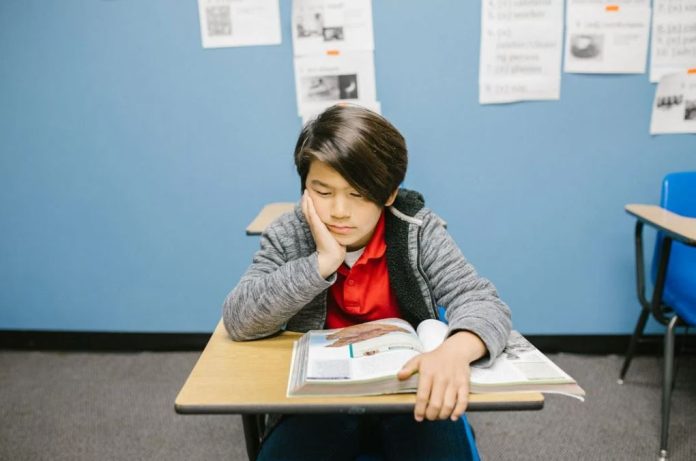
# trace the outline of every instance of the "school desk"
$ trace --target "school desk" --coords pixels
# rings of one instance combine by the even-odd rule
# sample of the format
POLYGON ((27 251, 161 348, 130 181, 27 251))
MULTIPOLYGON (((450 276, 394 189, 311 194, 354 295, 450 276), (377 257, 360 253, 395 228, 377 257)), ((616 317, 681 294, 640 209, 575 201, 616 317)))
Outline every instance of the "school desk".
MULTIPOLYGON (((260 443, 259 415, 270 413, 292 414, 323 413, 348 413, 355 414, 412 412, 415 404, 415 394, 402 394, 378 396, 309 398, 305 397, 287 397, 286 393, 293 342, 300 337, 299 333, 285 332, 269 338, 239 343, 230 339, 221 320, 176 399, 175 410, 182 414, 242 414, 247 452, 251 461, 255 459, 260 443)), ((494 394, 470 394, 468 411, 519 410, 537 410, 543 407, 544 399, 540 393, 498 393, 494 394)))

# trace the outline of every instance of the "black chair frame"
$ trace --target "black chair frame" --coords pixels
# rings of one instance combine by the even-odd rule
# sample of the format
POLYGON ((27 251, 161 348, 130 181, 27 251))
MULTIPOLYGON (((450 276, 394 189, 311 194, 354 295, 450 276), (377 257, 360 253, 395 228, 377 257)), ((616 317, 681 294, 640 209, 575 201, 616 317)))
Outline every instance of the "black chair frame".
POLYGON ((638 219, 635 228, 635 245, 637 292, 642 309, 628 348, 620 374, 619 383, 622 384, 636 349, 637 344, 643 341, 642 335, 649 316, 652 315, 655 320, 667 327, 664 339, 664 356, 661 413, 662 417, 659 460, 666 460, 668 456, 667 448, 671 395, 674 384, 674 374, 675 327, 687 325, 675 314, 671 308, 663 303, 662 299, 672 244, 673 240, 669 233, 664 233, 659 244, 659 258, 657 274, 651 300, 649 302, 646 296, 645 270, 643 244, 643 231, 644 223, 638 219))

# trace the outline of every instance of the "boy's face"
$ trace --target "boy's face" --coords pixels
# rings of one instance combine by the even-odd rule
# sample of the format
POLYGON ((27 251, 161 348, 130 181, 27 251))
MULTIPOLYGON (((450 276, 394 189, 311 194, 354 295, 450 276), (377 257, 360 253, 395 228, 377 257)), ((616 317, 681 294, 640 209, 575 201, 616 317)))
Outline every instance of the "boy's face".
MULTIPOLYGON (((380 218, 383 208, 365 198, 354 189, 337 171, 324 162, 314 160, 310 165, 305 185, 319 217, 337 241, 351 251, 364 247, 369 241, 380 218)), ((396 195, 395 191, 385 205, 391 205, 396 195)))

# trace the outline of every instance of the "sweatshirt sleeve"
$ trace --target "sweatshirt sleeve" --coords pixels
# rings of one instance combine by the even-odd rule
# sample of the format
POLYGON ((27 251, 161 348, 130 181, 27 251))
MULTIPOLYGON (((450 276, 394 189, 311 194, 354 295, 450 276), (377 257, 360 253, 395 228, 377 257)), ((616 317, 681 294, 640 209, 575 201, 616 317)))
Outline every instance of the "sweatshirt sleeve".
POLYGON ((476 334, 484 342, 489 354, 480 361, 485 366, 489 366, 505 347, 511 328, 511 315, 509 307, 500 299, 494 286, 490 281, 478 275, 473 266, 467 261, 459 248, 442 224, 442 220, 430 211, 425 216, 421 235, 422 249, 421 256, 422 265, 430 283, 437 305, 445 307, 449 329, 448 336, 460 330, 467 330, 476 334))
POLYGON ((282 243, 293 236, 293 232, 281 222, 275 222, 261 235, 260 248, 254 256, 252 263, 233 290, 227 296, 223 305, 223 318, 225 327, 232 338, 237 341, 251 340, 268 336, 281 330, 289 319, 334 282, 335 274, 327 280, 321 277, 318 268, 317 252, 297 259, 288 260, 282 243))

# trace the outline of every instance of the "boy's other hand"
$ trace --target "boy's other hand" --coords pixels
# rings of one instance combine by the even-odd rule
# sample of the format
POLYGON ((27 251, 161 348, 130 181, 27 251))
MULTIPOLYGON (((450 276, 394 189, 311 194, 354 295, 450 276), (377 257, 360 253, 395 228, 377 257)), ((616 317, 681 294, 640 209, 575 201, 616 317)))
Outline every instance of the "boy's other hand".
POLYGON ((407 379, 415 373, 419 373, 419 380, 414 411, 414 417, 416 421, 445 419, 449 418, 453 421, 459 419, 466 409, 468 402, 470 375, 470 363, 484 355, 486 351, 485 346, 478 336, 468 331, 461 331, 451 336, 436 349, 430 352, 419 355, 408 361, 396 376, 401 380, 407 379))
POLYGON ((336 240, 327 227, 321 220, 317 213, 308 191, 305 189, 302 198, 301 204, 303 213, 309 225, 317 250, 318 255, 319 273, 323 278, 327 278, 336 271, 345 259, 346 253, 346 247, 342 245, 336 240))

